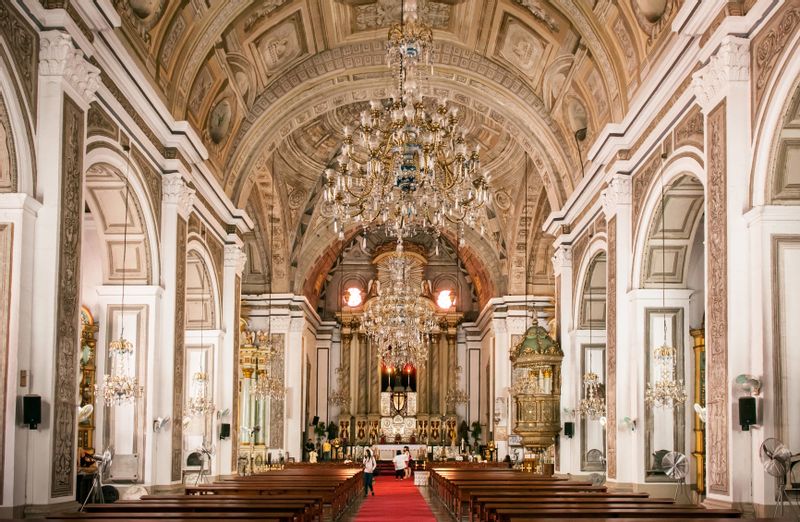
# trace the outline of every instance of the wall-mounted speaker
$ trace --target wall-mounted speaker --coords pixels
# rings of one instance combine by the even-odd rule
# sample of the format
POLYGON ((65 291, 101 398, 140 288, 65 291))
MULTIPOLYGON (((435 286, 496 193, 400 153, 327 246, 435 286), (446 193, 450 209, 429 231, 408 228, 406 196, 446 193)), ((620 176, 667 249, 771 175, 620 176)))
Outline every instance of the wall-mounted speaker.
POLYGON ((219 437, 221 440, 225 440, 229 438, 230 438, 231 427, 230 423, 221 423, 220 426, 220 430, 219 437))
POLYGON ((311 425, 313 426, 317 426, 319 422, 319 416, 314 415, 311 425))
POLYGON ((739 424, 741 425, 742 431, 749 431, 751 425, 757 424, 756 401, 755 397, 749 396, 739 398, 739 424))
POLYGON ((574 422, 565 422, 564 427, 564 435, 568 438, 572 438, 574 435, 574 430, 575 426, 574 422))
POLYGON ((39 424, 41 424, 41 397, 37 395, 25 395, 23 398, 23 424, 27 424, 30 429, 36 429, 39 424))

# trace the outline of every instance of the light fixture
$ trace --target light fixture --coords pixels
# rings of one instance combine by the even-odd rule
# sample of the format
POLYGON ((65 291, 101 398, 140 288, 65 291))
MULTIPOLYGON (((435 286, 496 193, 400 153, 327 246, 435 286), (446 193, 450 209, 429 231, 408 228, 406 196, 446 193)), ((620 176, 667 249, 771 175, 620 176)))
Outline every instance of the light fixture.
MULTIPOLYGON (((273 267, 275 208, 274 200, 275 194, 273 193, 270 209, 270 226, 269 249, 270 255, 269 276, 267 328, 266 332, 258 331, 255 355, 256 361, 255 380, 251 388, 251 395, 262 400, 269 398, 279 400, 285 398, 286 388, 282 376, 275 375, 274 366, 283 366, 283 346, 276 345, 271 333, 271 327, 273 280, 274 274, 273 267)), ((274 154, 272 169, 274 173, 274 154)))
POLYGON ((185 407, 187 415, 193 417, 203 417, 211 415, 216 409, 212 399, 209 395, 209 377, 207 373, 201 370, 195 373, 193 377, 192 393, 185 407))
POLYGON ((415 256, 405 252, 401 240, 393 252, 378 263, 379 275, 381 289, 376 297, 371 298, 365 303, 364 326, 371 340, 376 344, 379 357, 385 366, 400 368, 410 365, 416 368, 423 368, 427 362, 429 336, 437 324, 433 302, 428 298, 421 295, 422 262, 415 256))
MULTIPOLYGON (((205 354, 202 354, 201 365, 200 370, 193 375, 192 392, 185 407, 187 415, 193 417, 203 417, 210 416, 216 409, 209 392, 209 376, 204 368, 205 354)), ((204 330, 205 322, 204 318, 205 304, 205 268, 200 262, 200 273, 201 281, 200 288, 200 293, 202 301, 200 324, 200 344, 201 354, 204 349, 204 330)), ((205 236, 202 241, 205 243, 205 236)))
POLYGON ((348 307, 355 308, 361 305, 363 301, 362 294, 361 290, 356 287, 351 287, 347 289, 346 294, 345 300, 348 307))
POLYGON ((454 306, 456 299, 454 295, 452 295, 452 290, 446 289, 442 289, 439 293, 437 297, 437 306, 443 310, 447 310, 454 306))
POLYGON ((329 404, 342 408, 349 404, 350 400, 350 394, 345 388, 344 384, 346 376, 343 368, 337 367, 335 371, 337 375, 337 389, 334 391, 329 393, 329 398, 328 400, 329 404))
POLYGON ((606 408, 603 385, 600 382, 599 376, 593 371, 592 357, 593 349, 593 294, 590 276, 588 301, 589 314, 588 322, 589 328, 589 363, 588 368, 583 377, 583 396, 579 403, 577 410, 580 416, 593 420, 596 420, 606 415, 606 408))
POLYGON ((95 384, 96 399, 102 398, 106 406, 119 405, 132 402, 143 395, 143 387, 139 385, 138 380, 135 375, 135 368, 129 368, 130 360, 134 353, 134 345, 124 337, 124 316, 126 279, 127 237, 129 218, 129 186, 130 147, 126 145, 124 149, 127 154, 125 177, 123 181, 125 185, 124 202, 124 220, 123 236, 122 277, 120 313, 120 338, 110 341, 108 347, 111 371, 105 375, 102 384, 95 384))
POLYGON ((478 147, 468 150, 464 131, 461 127, 457 108, 449 106, 447 99, 425 100, 419 91, 419 67, 431 64, 432 30, 417 21, 416 2, 403 3, 401 23, 390 30, 387 61, 392 69, 395 84, 388 100, 372 100, 368 109, 362 112, 354 128, 344 127, 344 140, 334 166, 325 170, 323 196, 332 216, 334 232, 344 240, 344 229, 351 225, 367 228, 383 228, 388 237, 408 238, 421 231, 428 231, 438 238, 446 226, 455 224, 462 232, 465 225, 476 228, 480 217, 480 210, 489 200, 489 174, 482 172, 478 147))
POLYGON ((676 379, 676 368, 677 352, 676 348, 668 344, 666 308, 665 303, 666 290, 665 267, 665 237, 666 233, 665 224, 665 202, 664 179, 662 172, 661 183, 661 200, 662 268, 662 311, 664 315, 663 324, 664 344, 654 349, 653 356, 655 362, 656 376, 655 382, 648 382, 645 396, 645 400, 648 405, 658 408, 672 408, 683 403, 687 400, 687 393, 682 379, 676 379))
POLYGON ((469 396, 465 390, 461 386, 461 374, 462 370, 461 366, 456 366, 453 370, 454 377, 453 382, 453 387, 446 391, 445 401, 448 406, 455 406, 469 402, 469 396))

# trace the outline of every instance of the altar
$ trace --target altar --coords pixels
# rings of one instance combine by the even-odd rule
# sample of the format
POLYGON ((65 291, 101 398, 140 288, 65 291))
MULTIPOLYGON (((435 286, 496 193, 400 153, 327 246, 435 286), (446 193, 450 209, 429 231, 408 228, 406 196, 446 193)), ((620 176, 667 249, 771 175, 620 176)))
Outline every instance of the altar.
POLYGON ((426 460, 427 446, 423 444, 378 444, 372 447, 375 451, 377 460, 390 461, 394 458, 398 450, 402 451, 407 446, 411 454, 413 460, 417 461, 426 460))

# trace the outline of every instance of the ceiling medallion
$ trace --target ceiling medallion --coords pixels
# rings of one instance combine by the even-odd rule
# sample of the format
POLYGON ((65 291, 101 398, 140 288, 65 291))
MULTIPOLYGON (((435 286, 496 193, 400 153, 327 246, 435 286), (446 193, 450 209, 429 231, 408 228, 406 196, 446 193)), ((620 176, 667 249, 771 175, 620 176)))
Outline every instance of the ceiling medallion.
POLYGON ((392 72, 394 84, 388 100, 372 100, 369 109, 362 112, 354 127, 344 127, 344 140, 334 166, 325 170, 323 196, 332 216, 334 231, 343 240, 345 227, 356 225, 363 229, 382 228, 388 236, 402 240, 425 230, 438 238, 446 226, 456 226, 463 237, 464 225, 483 230, 479 212, 489 201, 489 174, 482 172, 478 147, 469 149, 456 107, 449 106, 446 99, 423 99, 420 88, 423 73, 432 68, 432 29, 417 20, 416 1, 404 3, 401 23, 392 27, 388 34, 387 61, 392 72))

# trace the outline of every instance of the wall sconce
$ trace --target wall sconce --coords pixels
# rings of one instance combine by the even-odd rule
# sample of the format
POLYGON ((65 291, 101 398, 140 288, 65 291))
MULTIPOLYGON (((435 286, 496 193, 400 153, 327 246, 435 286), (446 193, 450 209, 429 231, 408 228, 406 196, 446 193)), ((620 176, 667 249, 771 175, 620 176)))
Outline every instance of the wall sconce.
POLYGON ((636 430, 636 426, 637 422, 636 420, 629 417, 624 417, 620 423, 620 429, 627 430, 632 432, 636 430))
POLYGON ((444 289, 439 292, 437 299, 437 306, 443 310, 447 310, 453 307, 457 298, 453 295, 453 291, 449 289, 444 289))
POLYGON ((345 302, 348 307, 355 308, 361 305, 363 300, 362 295, 361 289, 356 287, 351 287, 346 290, 345 302))
POLYGON ((761 388, 762 384, 759 378, 752 375, 746 374, 741 374, 736 377, 735 381, 739 388, 747 394, 752 396, 759 395, 761 388))

